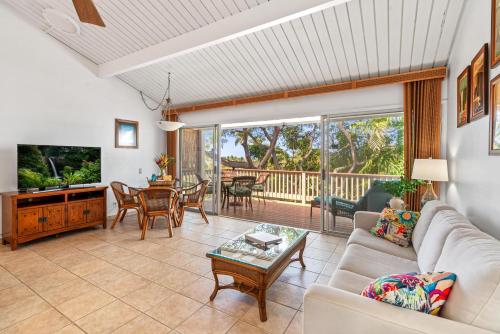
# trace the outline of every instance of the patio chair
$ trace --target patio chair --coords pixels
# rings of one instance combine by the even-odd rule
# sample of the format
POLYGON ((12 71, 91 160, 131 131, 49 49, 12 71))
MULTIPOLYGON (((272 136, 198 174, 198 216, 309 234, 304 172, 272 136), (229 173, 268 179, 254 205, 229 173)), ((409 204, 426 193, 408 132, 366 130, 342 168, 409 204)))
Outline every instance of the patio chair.
POLYGON ((157 217, 162 217, 166 218, 167 225, 168 229, 169 237, 173 237, 173 231, 172 226, 176 220, 176 215, 178 199, 178 194, 176 190, 168 187, 151 187, 139 191, 138 194, 143 214, 142 223, 142 229, 141 240, 144 240, 148 224, 151 219, 153 225, 157 217))
MULTIPOLYGON (((270 176, 270 172, 264 172, 260 173, 253 187, 253 191, 257 192, 261 192, 262 194, 264 205, 266 204, 265 197, 266 188, 268 180, 270 176)), ((259 203, 260 201, 260 197, 258 197, 259 203)))
POLYGON ((110 185, 117 202, 118 211, 114 219, 111 228, 113 230, 118 221, 122 223, 128 209, 137 210, 137 217, 139 226, 141 227, 141 207, 139 201, 138 192, 135 188, 129 187, 124 183, 118 181, 114 181, 110 183, 110 185))
POLYGON ((179 211, 180 216, 179 220, 179 224, 182 225, 183 221, 184 213, 186 208, 198 208, 201 215, 207 224, 209 223, 204 207, 204 198, 208 188, 209 180, 203 180, 202 182, 192 187, 184 188, 180 190, 179 199, 179 211))
MULTIPOLYGON (((362 211, 381 212, 386 207, 388 202, 392 196, 382 188, 383 181, 374 181, 372 185, 365 194, 357 201, 352 201, 335 196, 328 196, 327 201, 330 205, 330 212, 332 212, 334 227, 336 223, 336 217, 343 217, 353 219, 355 212, 362 211)), ((310 216, 312 217, 312 211, 313 207, 320 207, 320 197, 315 197, 311 202, 310 216)))
MULTIPOLYGON (((238 177, 234 177, 232 184, 228 190, 230 196, 231 194, 234 198, 234 202, 236 203, 236 199, 238 198, 243 200, 245 204, 245 208, 249 206, 253 212, 252 199, 252 191, 256 181, 256 177, 252 176, 240 176, 238 177)), ((236 205, 232 207, 235 209, 236 205)))

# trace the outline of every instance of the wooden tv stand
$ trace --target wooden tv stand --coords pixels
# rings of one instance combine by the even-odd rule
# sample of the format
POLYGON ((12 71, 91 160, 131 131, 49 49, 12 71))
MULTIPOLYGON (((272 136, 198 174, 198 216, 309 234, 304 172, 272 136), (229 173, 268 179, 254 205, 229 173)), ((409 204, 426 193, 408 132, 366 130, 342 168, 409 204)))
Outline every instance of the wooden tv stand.
POLYGON ((94 187, 92 188, 85 188, 67 189, 47 192, 29 193, 9 192, 1 193, 2 199, 2 244, 10 243, 11 250, 15 250, 19 244, 62 232, 84 228, 102 224, 106 229, 106 193, 107 187, 94 187))

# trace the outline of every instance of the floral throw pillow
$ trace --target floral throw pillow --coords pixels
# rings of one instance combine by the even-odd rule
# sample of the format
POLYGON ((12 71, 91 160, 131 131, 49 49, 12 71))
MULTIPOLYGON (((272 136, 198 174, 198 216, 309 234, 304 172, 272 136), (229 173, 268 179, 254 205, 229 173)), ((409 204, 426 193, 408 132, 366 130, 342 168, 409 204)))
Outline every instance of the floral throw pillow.
POLYGON ((392 217, 394 213, 394 210, 392 209, 385 208, 380 215, 380 217, 377 221, 377 225, 376 223, 375 226, 370 229, 370 233, 377 237, 382 238, 385 236, 385 232, 387 231, 387 226, 389 225, 390 217, 392 217))
POLYGON ((394 217, 389 221, 384 237, 388 240, 403 247, 407 247, 411 245, 411 239, 414 228, 420 216, 420 213, 411 211, 401 210, 394 210, 394 217))
POLYGON ((401 307, 433 315, 437 315, 448 298, 450 292, 456 279, 456 275, 450 272, 420 273, 395 274, 381 277, 370 283, 361 293, 360 295, 373 299, 401 307))
POLYGON ((369 232, 373 235, 382 238, 384 238, 387 230, 388 225, 390 221, 396 219, 395 213, 394 213, 396 210, 388 208, 384 208, 375 226, 371 228, 369 232))

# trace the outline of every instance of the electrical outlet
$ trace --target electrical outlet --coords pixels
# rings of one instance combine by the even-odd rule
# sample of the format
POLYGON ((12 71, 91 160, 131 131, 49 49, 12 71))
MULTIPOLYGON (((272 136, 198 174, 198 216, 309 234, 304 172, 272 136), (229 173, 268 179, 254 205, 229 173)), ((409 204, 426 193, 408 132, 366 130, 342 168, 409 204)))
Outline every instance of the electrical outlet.
POLYGON ((113 202, 113 208, 116 208, 117 206, 117 202, 113 202))
POLYGON ((142 174, 142 168, 139 168, 139 174, 142 174))

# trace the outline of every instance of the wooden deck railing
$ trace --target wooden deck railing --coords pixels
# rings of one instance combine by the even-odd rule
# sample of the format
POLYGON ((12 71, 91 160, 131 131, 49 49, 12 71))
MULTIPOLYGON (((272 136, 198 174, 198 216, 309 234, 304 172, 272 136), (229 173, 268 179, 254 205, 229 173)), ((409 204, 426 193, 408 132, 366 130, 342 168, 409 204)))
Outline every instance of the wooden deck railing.
MULTIPOLYGON (((266 188, 266 198, 296 202, 304 204, 310 201, 320 195, 321 187, 321 176, 319 172, 286 171, 281 170, 237 169, 232 171, 233 175, 238 176, 248 175, 258 177, 259 174, 265 172, 270 174, 266 188)), ((370 187, 372 182, 376 180, 387 180, 398 179, 400 176, 388 175, 365 174, 343 173, 330 173, 330 194, 353 201, 357 201, 370 187)), ((255 195, 262 195, 260 193, 255 195)))

